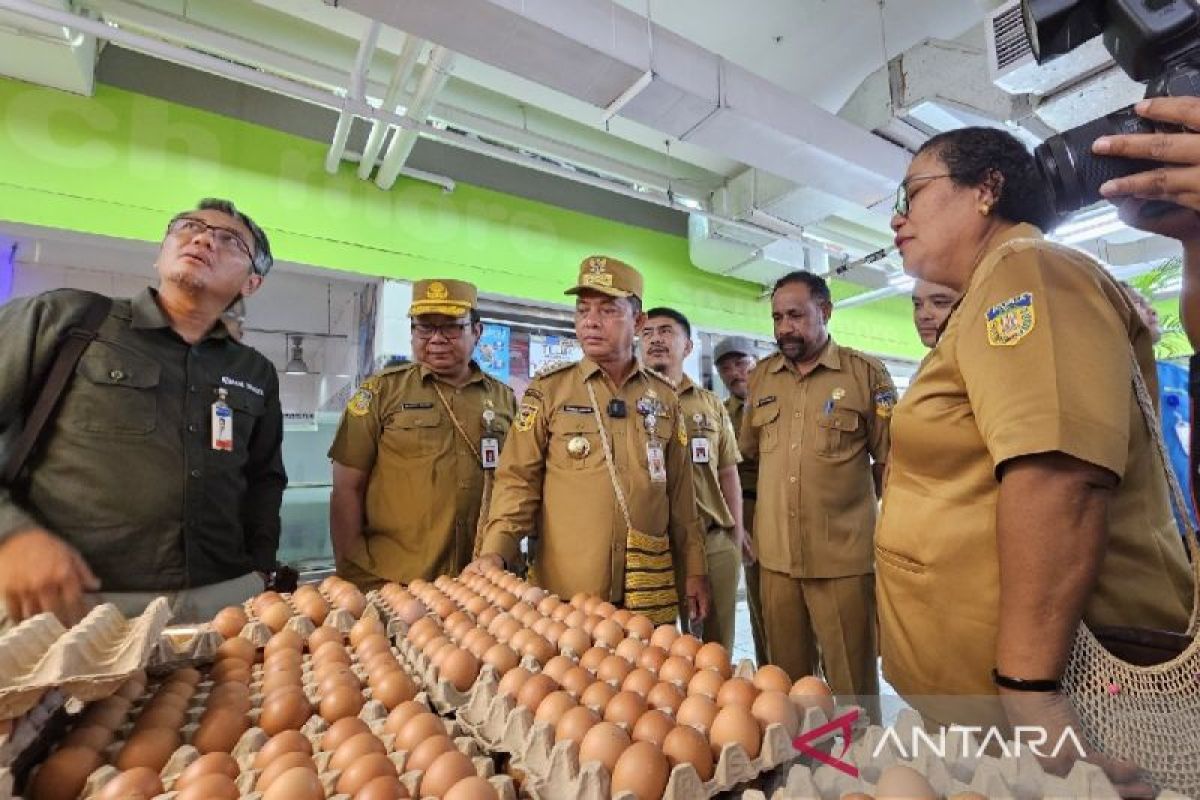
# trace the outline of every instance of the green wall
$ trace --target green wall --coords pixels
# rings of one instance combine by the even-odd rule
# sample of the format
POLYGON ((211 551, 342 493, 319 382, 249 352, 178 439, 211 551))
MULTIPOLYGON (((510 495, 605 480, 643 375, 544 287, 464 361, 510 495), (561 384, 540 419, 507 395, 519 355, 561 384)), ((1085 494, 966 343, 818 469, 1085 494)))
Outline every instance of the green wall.
MULTIPOLYGON (((638 266, 646 276, 647 302, 674 304, 700 326, 770 335, 769 308, 755 284, 709 274, 690 265, 686 239, 581 214, 464 184, 448 195, 435 186, 402 178, 389 192, 356 178, 352 163, 333 176, 323 170, 326 145, 263 127, 101 85, 91 99, 0 78, 0 218, 15 222, 150 241, 159 239, 166 217, 208 195, 232 198, 268 231, 277 258, 376 276, 410 279, 434 275, 472 280, 482 291, 559 304, 581 258, 594 253, 613 255, 638 266)), ((919 357, 923 352, 912 329, 905 297, 835 313, 833 329, 840 342, 879 353, 919 357)))

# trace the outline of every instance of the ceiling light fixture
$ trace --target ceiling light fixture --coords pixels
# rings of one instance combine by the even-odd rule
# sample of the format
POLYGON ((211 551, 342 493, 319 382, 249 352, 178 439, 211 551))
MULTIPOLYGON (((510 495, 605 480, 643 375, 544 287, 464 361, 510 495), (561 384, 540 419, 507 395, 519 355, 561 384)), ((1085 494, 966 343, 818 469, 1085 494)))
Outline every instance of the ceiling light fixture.
POLYGON ((285 374, 292 375, 296 375, 309 374, 309 369, 303 358, 303 336, 299 335, 284 336, 286 339, 290 338, 291 344, 291 358, 285 368, 285 374))

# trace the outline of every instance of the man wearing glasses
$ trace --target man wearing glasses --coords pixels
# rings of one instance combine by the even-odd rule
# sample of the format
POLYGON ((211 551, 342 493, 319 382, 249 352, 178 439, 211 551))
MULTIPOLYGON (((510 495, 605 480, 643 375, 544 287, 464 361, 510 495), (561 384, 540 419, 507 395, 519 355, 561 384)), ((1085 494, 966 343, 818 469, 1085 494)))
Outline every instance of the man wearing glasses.
POLYGON ((482 371, 471 356, 483 329, 478 312, 476 287, 466 282, 446 279, 416 281, 410 310, 413 362, 387 368, 365 381, 348 403, 329 454, 334 463, 329 526, 339 575, 367 590, 387 581, 403 582, 457 574, 472 560, 481 512, 486 513, 491 477, 517 406, 511 388, 482 371))
POLYGON ((32 455, 14 481, 0 484, 0 588, 12 623, 48 610, 70 625, 96 600, 116 603, 126 614, 138 613, 155 595, 169 594, 177 621, 201 620, 264 589, 265 575, 274 567, 280 531, 279 510, 286 479, 281 457, 282 421, 275 367, 264 356, 232 339, 221 317, 233 304, 259 290, 273 262, 266 234, 247 216, 226 200, 207 199, 169 221, 155 264, 159 284, 129 299, 106 299, 88 292, 63 289, 13 301, 0 310, 0 429, 8 455, 39 394, 62 343, 92 309, 98 309, 96 338, 87 345, 32 455))

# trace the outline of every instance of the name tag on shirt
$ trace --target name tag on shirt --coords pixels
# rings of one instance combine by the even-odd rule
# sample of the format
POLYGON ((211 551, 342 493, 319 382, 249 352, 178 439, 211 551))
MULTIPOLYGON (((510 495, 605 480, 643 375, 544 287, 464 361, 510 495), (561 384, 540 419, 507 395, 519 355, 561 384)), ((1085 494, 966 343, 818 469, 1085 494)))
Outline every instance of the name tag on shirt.
POLYGON ((658 440, 647 442, 647 461, 650 480, 654 483, 664 483, 667 479, 667 475, 665 463, 665 456, 662 443, 658 440))
POLYGON ((481 439, 480 448, 481 461, 484 469, 495 469, 498 463, 500 448, 498 439, 490 437, 485 437, 481 439))
POLYGON ((710 453, 709 442, 706 437, 693 437, 691 440, 691 448, 692 462, 695 464, 707 464, 710 460, 710 453))
POLYGON ((219 400, 211 406, 211 448, 218 451, 233 451, 233 410, 224 402, 219 400))

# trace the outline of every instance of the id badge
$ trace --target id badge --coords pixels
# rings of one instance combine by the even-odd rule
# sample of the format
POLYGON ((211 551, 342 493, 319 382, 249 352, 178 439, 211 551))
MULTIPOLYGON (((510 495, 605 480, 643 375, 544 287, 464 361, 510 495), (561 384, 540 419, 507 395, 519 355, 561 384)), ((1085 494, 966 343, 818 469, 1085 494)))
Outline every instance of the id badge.
POLYGON ((660 441, 654 440, 647 443, 647 459, 649 476, 652 483, 663 483, 667 481, 667 476, 663 446, 660 441))
POLYGON ((1174 425, 1175 431, 1185 454, 1190 457, 1191 433, 1191 424, 1185 420, 1179 418, 1174 425))
POLYGON ((481 461, 484 469, 495 469, 498 463, 500 448, 498 439, 489 437, 485 437, 481 439, 480 447, 481 461))
POLYGON ((222 389, 219 392, 219 398, 211 407, 211 448, 218 451, 233 451, 233 411, 225 402, 226 390, 222 389))
POLYGON ((691 440, 691 446, 692 462, 695 464, 707 464, 710 460, 710 453, 709 442, 706 437, 693 437, 691 440))

